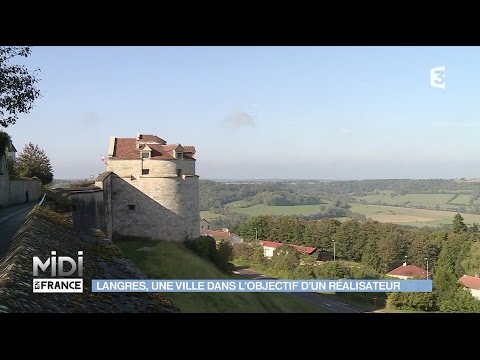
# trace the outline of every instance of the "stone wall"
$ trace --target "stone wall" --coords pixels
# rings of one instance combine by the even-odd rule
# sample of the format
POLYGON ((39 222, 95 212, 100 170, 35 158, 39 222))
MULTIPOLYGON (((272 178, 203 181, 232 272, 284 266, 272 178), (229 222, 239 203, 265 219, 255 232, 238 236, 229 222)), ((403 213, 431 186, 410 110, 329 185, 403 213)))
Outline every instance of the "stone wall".
POLYGON ((10 180, 9 189, 9 205, 25 203, 27 199, 27 191, 28 193, 28 202, 34 202, 39 200, 42 194, 41 183, 40 179, 36 178, 31 179, 26 179, 10 180))
POLYGON ((106 215, 107 234, 114 234, 130 236, 139 236, 171 241, 182 241, 199 236, 199 186, 198 177, 195 173, 195 160, 155 160, 149 159, 127 160, 117 160, 109 158, 107 164, 107 169, 112 175, 103 178, 101 187, 105 190, 112 189, 110 194, 104 192, 105 211, 111 208, 111 213, 106 215), (177 176, 177 169, 182 169, 181 176, 177 176), (108 227, 110 219, 111 219, 111 231, 108 227), (141 172, 148 168, 148 174, 141 172), (110 185, 106 184, 107 180, 110 185))
POLYGON ((91 190, 71 192, 66 197, 72 201, 74 205, 74 210, 72 213, 74 226, 78 229, 86 229, 95 228, 100 229, 105 232, 107 231, 105 220, 104 195, 103 190, 100 189, 96 190, 91 190))
POLYGON ((113 232, 122 235, 140 236, 169 241, 183 241, 188 238, 194 238, 199 236, 199 209, 198 176, 179 177, 175 176, 155 177, 141 177, 137 179, 121 178, 112 173, 111 177, 112 228, 113 232))
POLYGON ((9 177, 7 167, 6 159, 4 155, 0 155, 0 207, 3 207, 8 205, 9 193, 9 177))

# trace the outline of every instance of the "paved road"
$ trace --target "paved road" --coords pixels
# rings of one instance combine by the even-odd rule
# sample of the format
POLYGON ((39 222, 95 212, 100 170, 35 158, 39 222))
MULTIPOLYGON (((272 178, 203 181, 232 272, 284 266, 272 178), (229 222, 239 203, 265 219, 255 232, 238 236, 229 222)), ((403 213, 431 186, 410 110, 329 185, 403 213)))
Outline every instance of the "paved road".
POLYGON ((16 205, 5 208, 0 209, 0 262, 4 255, 9 250, 14 236, 17 231, 24 221, 25 217, 28 213, 38 202, 32 202, 26 204, 16 205))
MULTIPOLYGON (((291 294, 310 302, 311 302, 325 309, 329 312, 338 313, 359 313, 372 312, 369 310, 365 309, 358 306, 347 303, 337 299, 334 295, 314 293, 293 293, 291 294)), ((249 269, 236 269, 233 273, 240 275, 253 279, 276 279, 265 275, 249 269)))

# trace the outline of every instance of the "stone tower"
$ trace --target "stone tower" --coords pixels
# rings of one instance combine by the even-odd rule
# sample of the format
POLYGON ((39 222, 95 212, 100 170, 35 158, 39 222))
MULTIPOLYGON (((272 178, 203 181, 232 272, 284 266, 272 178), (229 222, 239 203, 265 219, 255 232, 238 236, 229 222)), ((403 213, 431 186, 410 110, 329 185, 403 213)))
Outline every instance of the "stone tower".
POLYGON ((169 144, 164 140, 154 135, 137 134, 136 138, 122 138, 110 137, 108 156, 106 160, 107 170, 97 181, 104 190, 105 213, 107 232, 110 236, 121 235, 139 236, 168 241, 182 241, 199 236, 199 180, 195 172, 195 147, 178 144, 169 144))

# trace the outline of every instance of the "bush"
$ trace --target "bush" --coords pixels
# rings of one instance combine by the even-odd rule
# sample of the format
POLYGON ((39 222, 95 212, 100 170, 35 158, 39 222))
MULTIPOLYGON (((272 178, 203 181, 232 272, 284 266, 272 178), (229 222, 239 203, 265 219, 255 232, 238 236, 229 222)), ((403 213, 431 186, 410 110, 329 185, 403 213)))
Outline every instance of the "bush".
POLYGON ((230 262, 233 256, 233 249, 229 242, 222 241, 218 244, 218 249, 216 244, 215 239, 209 236, 202 236, 192 240, 188 240, 184 242, 185 247, 192 251, 197 255, 213 263, 217 268, 223 272, 228 273, 232 272, 233 266, 230 262))

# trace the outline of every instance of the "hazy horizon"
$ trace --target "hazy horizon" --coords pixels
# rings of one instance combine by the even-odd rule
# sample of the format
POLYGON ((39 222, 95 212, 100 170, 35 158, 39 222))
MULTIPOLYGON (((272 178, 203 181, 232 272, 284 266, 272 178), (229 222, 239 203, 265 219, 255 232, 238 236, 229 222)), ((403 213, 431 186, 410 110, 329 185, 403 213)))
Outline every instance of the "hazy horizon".
POLYGON ((100 157, 107 154, 109 136, 134 137, 137 132, 158 135, 169 142, 197 146, 197 174, 204 179, 333 179, 352 180, 375 179, 451 179, 480 177, 480 147, 476 130, 480 129, 479 79, 480 47, 174 47, 33 47, 31 56, 23 62, 31 69, 41 68, 39 85, 42 94, 31 113, 21 116, 16 124, 6 128, 19 152, 30 141, 44 149, 50 158, 56 179, 84 179, 105 171, 100 157), (430 87, 430 67, 446 66, 446 90, 430 87))

